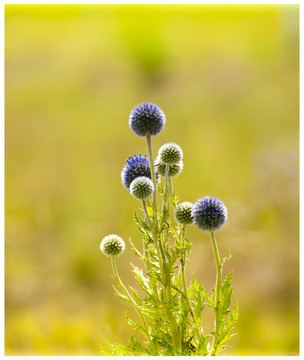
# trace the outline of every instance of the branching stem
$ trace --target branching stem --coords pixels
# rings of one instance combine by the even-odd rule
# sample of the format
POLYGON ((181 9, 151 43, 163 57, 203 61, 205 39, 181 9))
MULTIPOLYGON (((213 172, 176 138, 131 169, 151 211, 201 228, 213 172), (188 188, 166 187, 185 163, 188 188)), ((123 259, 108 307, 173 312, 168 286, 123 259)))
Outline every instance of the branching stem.
POLYGON ((151 342, 151 337, 147 327, 146 322, 144 318, 142 313, 133 299, 127 289, 124 285, 118 273, 116 263, 115 256, 111 256, 112 267, 114 274, 115 279, 118 284, 121 288, 130 302, 134 307, 138 313, 143 323, 143 325, 150 342, 151 342))

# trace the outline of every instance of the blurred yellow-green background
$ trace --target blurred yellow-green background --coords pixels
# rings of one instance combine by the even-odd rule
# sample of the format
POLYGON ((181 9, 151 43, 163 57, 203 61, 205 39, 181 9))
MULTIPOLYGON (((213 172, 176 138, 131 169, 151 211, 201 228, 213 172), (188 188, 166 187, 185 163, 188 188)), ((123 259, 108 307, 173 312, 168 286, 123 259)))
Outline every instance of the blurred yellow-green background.
MULTIPOLYGON (((139 204, 122 186, 119 174, 129 154, 146 153, 145 140, 135 136, 128 127, 128 116, 134 106, 146 101, 157 103, 167 115, 165 130, 153 140, 154 154, 164 142, 175 141, 184 150, 184 170, 175 182, 175 189, 181 201, 194 201, 205 195, 217 196, 225 202, 229 212, 229 220, 217 236, 222 257, 231 249, 234 257, 225 265, 224 274, 234 268, 234 301, 239 298, 240 318, 236 336, 230 343, 227 355, 297 355, 299 335, 298 212, 299 88, 298 5, 6 5, 5 10, 5 202, 6 207, 5 252, 6 302, 5 335, 7 355, 100 355, 97 344, 106 345, 106 341, 126 343, 132 331, 123 316, 128 304, 122 303, 113 293, 110 261, 99 252, 100 239, 110 233, 117 233, 127 241, 130 236, 136 244, 141 245, 140 233, 131 219, 139 204)), ((188 266, 188 278, 194 273, 210 291, 214 283, 215 269, 208 234, 191 227, 188 234, 192 242, 192 252, 188 266)), ((128 246, 117 265, 125 282, 135 285, 129 264, 137 260, 128 246)))

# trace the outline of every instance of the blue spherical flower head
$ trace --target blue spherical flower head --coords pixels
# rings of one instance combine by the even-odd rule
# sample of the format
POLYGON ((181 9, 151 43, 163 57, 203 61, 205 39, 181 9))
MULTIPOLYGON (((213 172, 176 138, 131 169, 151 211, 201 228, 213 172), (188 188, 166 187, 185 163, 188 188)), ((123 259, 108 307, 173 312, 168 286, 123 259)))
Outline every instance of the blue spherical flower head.
POLYGON ((144 103, 135 107, 131 112, 129 119, 129 125, 131 129, 137 136, 142 137, 149 135, 157 136, 163 129, 166 121, 164 112, 155 104, 149 103, 144 103))
POLYGON ((130 185, 135 178, 143 176, 150 178, 151 180, 151 172, 149 164, 149 160, 144 156, 138 155, 134 155, 129 157, 122 171, 121 176, 122 182, 123 184, 126 188, 128 190, 130 189, 130 185))
POLYGON ((208 197, 204 197, 195 203, 192 209, 192 214, 193 220, 195 224, 199 229, 207 231, 213 231, 217 230, 226 222, 227 218, 227 210, 225 206, 222 201, 216 198, 208 197))

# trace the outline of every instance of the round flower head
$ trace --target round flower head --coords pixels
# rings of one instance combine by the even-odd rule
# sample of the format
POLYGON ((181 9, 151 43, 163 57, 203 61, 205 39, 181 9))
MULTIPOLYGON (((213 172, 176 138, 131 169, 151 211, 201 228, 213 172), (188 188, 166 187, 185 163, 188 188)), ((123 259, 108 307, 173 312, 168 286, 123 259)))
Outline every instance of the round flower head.
POLYGON ((131 185, 130 186, 130 191, 134 198, 138 199, 139 200, 145 200, 149 198, 152 194, 154 190, 154 186, 152 180, 147 177, 142 176, 144 177, 138 177, 132 181, 131 185))
POLYGON ((131 182, 138 177, 144 176, 150 178, 151 180, 151 173, 149 165, 149 161, 145 156, 137 155, 139 156, 135 155, 129 157, 122 171, 121 176, 122 182, 128 191, 129 190, 131 182))
POLYGON ((193 221, 191 212, 193 207, 193 204, 189 202, 184 202, 179 204, 178 204, 175 210, 175 218, 177 222, 183 225, 188 225, 192 224, 193 221))
POLYGON ((225 206, 222 201, 216 198, 208 197, 204 197, 196 202, 193 207, 192 212, 193 221, 200 229, 210 231, 218 230, 225 222, 227 219, 227 210, 225 206))
POLYGON ((174 143, 167 143, 162 146, 159 150, 158 155, 160 162, 161 162, 165 164, 170 165, 179 163, 182 159, 183 158, 183 154, 182 150, 179 145, 178 145, 174 143))
POLYGON ((159 134, 163 130, 166 120, 164 112, 156 105, 151 103, 144 103, 135 107, 131 112, 129 119, 129 125, 131 129, 137 136, 142 137, 147 135, 151 135, 155 136, 159 134))
MULTIPOLYGON (((170 177, 174 177, 178 176, 181 172, 183 168, 183 161, 181 161, 176 164, 169 165, 169 169, 168 176, 170 177)), ((156 161, 156 165, 157 173, 158 174, 164 177, 165 176, 166 168, 166 164, 159 162, 156 161)))
POLYGON ((125 244, 122 238, 117 235, 113 234, 112 234, 103 238, 103 239, 100 244, 100 249, 102 253, 106 256, 114 256, 121 255, 125 249, 125 244))

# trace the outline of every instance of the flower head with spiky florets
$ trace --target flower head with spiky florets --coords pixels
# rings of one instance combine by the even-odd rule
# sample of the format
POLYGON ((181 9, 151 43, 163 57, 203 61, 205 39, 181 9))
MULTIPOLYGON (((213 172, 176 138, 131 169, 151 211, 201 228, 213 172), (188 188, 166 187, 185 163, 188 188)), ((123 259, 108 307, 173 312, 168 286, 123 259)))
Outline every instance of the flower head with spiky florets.
POLYGON ((213 231, 217 230, 226 222, 227 218, 227 210, 225 206, 222 201, 216 198, 209 197, 207 196, 197 201, 194 205, 192 210, 192 214, 193 220, 195 224, 198 228, 202 230, 213 231))
POLYGON ((138 200, 147 200, 152 194, 154 190, 154 186, 152 181, 149 177, 141 176, 143 177, 138 177, 132 181, 131 185, 130 186, 130 191, 132 195, 132 196, 138 200))
POLYGON ((123 240, 120 236, 113 234, 104 237, 100 244, 100 249, 102 253, 106 256, 117 256, 122 254, 125 249, 125 244, 123 240))
POLYGON ((192 216, 192 212, 193 204, 190 202, 184 202, 179 204, 178 204, 175 210, 175 218, 177 222, 183 225, 188 225, 192 224, 193 220, 192 216))
MULTIPOLYGON (((172 177, 177 177, 181 172, 183 169, 183 161, 181 161, 176 164, 169 165, 169 169, 168 176, 174 178, 172 177)), ((166 164, 163 163, 159 161, 158 157, 155 162, 156 172, 157 170, 157 175, 159 175, 165 177, 166 169, 166 164)))
POLYGON ((149 103, 143 103, 133 108, 129 117, 129 125, 131 129, 137 136, 142 137, 149 135, 157 136, 163 129, 165 125, 166 120, 164 112, 155 104, 149 103))
POLYGON ((158 153, 158 157, 160 161, 161 162, 165 164, 170 165, 179 163, 182 159, 183 158, 183 154, 182 150, 180 146, 174 143, 168 143, 163 145, 162 145, 158 153))
POLYGON ((128 191, 132 182, 132 181, 138 177, 143 176, 147 177, 151 179, 151 173, 149 164, 149 160, 144 156, 138 155, 134 155, 129 157, 121 173, 121 177, 123 185, 125 186, 128 191))

